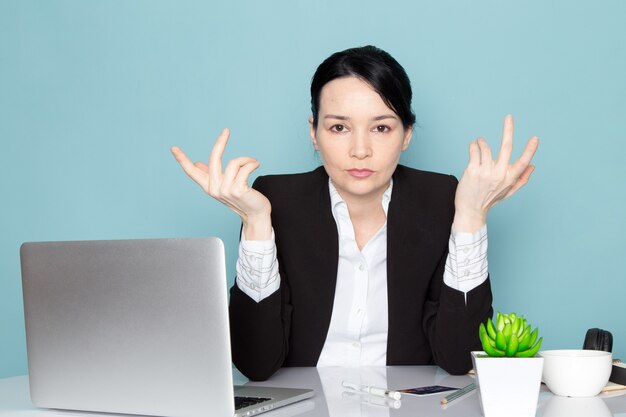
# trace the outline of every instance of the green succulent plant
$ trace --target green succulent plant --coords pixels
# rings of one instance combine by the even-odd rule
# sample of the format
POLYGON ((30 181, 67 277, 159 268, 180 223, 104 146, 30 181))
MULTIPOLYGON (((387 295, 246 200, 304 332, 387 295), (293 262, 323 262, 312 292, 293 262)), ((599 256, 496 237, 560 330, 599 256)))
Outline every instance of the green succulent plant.
POLYGON ((506 314, 502 314, 497 312, 495 324, 489 317, 487 324, 481 323, 479 329, 479 335, 483 349, 488 356, 497 357, 532 357, 538 352, 541 346, 543 338, 538 339, 538 327, 531 331, 531 326, 523 316, 518 316, 514 313, 506 314))

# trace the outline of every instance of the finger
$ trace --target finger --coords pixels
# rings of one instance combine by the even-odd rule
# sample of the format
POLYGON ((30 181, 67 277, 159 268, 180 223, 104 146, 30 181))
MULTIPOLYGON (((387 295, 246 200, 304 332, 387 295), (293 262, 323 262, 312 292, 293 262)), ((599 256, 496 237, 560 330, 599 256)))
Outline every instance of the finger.
POLYGON ((529 181, 530 177, 534 171, 535 170, 535 166, 533 165, 529 165, 520 176, 520 180, 521 178, 525 184, 526 183, 529 181))
POLYGON ((229 129, 224 128, 218 137, 213 147, 209 157, 209 177, 211 182, 218 185, 221 181, 222 173, 222 158, 225 147, 229 138, 229 129))
POLYGON ((244 187, 248 187, 248 181, 250 174, 260 166, 260 162, 257 160, 252 160, 241 167, 238 172, 234 180, 234 184, 244 187))
POLYGON ((171 148, 171 151, 174 156, 179 164, 183 169, 187 175, 191 178, 197 183, 202 186, 206 183, 207 179, 206 173, 196 167, 181 149, 175 146, 171 148))
POLYGON ((479 147, 476 141, 471 141, 469 145, 469 157, 468 168, 475 168, 479 167, 480 163, 480 152, 479 147))
POLYGON ((250 185, 248 183, 248 179, 251 173, 256 169, 261 166, 261 163, 255 159, 255 160, 249 162, 240 168, 238 173, 233 182, 233 187, 235 187, 241 192, 250 190, 250 185))
POLYGON ((513 145, 514 124, 512 115, 507 115, 505 118, 502 136, 502 140, 500 150, 497 159, 496 164, 501 167, 508 167, 512 151, 513 145))
POLYGON ((503 199, 505 199, 511 196, 521 188, 528 183, 529 180, 532 173, 534 172, 535 168, 533 165, 529 165, 522 173, 515 183, 509 190, 503 199))
POLYGON ((199 161, 194 163, 195 166, 204 172, 208 174, 209 170, 209 168, 207 164, 203 162, 199 161))
POLYGON ((523 152, 519 159, 511 166, 511 171, 512 175, 517 176, 521 176, 524 171, 529 167, 533 157, 538 147, 539 143, 539 139, 534 135, 527 143, 523 152))
POLYGON ((252 162, 256 162, 256 159, 249 157, 240 157, 229 161, 224 172, 222 180, 222 190, 229 190, 231 187, 241 168, 247 164, 252 162))
POLYGON ((481 165, 489 164, 490 166, 493 162, 491 150, 488 144, 483 138, 479 138, 477 142, 480 150, 480 157, 481 165))
POLYGON ((169 149, 177 161, 181 166, 183 165, 187 165, 187 163, 191 163, 191 162, 184 152, 178 147, 177 146, 173 146, 169 149))

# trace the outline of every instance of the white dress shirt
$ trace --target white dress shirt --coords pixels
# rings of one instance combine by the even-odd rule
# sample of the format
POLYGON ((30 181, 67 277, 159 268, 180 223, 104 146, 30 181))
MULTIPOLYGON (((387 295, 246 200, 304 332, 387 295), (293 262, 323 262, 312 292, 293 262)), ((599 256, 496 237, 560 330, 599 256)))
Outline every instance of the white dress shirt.
MULTIPOLYGON (((386 366, 386 355, 388 322, 387 293, 387 271, 386 267, 387 249, 387 226, 386 222, 368 242, 359 251, 347 205, 329 180, 330 195, 332 212, 338 227, 339 245, 338 272, 331 321, 327 337, 318 361, 317 366, 360 366, 365 364, 373 366, 386 366)), ((388 209, 392 187, 391 182, 382 197, 382 206, 386 216, 388 209)))
MULTIPOLYGON (((347 206, 329 179, 329 188, 332 212, 337 224, 339 239, 339 258, 334 302, 329 330, 317 366, 386 366, 386 353, 388 320, 386 263, 387 257, 387 223, 383 225, 360 251, 357 246, 352 223, 350 219, 347 206)), ((486 280, 488 275, 487 248, 487 230, 485 226, 477 233, 459 233, 452 229, 443 280, 446 285, 466 293, 486 280)), ((237 264, 237 285, 245 293, 258 302, 275 292, 280 286, 274 234, 269 241, 248 241, 242 233, 237 264)), ((381 203, 385 214, 387 213, 393 186, 392 181, 383 195, 381 203)))

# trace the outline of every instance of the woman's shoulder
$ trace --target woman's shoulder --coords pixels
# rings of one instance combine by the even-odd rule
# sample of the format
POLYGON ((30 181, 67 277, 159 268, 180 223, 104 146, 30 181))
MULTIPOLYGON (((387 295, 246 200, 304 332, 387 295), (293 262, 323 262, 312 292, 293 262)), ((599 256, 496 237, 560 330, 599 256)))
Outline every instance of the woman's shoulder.
POLYGON ((393 175, 394 185, 408 183, 411 187, 444 188, 452 187, 454 190, 459 181, 453 175, 421 170, 402 165, 398 165, 393 175))
POLYGON ((252 187, 267 195, 266 193, 277 195, 289 195, 307 193, 323 187, 327 187, 328 181, 328 176, 322 166, 321 166, 312 171, 302 173, 286 174, 278 174, 259 176, 254 182, 252 187))
POLYGON ((447 210, 451 210, 454 206, 454 198, 458 181, 454 176, 450 175, 427 171, 420 170, 399 165, 395 172, 393 177, 394 181, 393 186, 392 201, 404 207, 410 207, 416 210, 426 210, 436 212, 441 212, 447 210))

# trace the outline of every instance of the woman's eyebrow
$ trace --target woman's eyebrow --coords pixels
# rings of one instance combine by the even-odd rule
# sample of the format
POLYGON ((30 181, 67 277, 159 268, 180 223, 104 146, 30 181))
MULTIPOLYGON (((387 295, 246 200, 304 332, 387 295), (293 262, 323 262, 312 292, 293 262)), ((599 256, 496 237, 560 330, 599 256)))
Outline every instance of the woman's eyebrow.
MULTIPOLYGON (((392 114, 386 114, 378 116, 372 118, 371 120, 374 121, 378 121, 388 119, 398 119, 398 117, 392 114)), ((323 117, 325 119, 334 119, 347 121, 350 120, 350 117, 339 115, 328 114, 323 117)))
POLYGON ((324 116, 324 119, 335 119, 342 120, 346 121, 351 119, 350 118, 346 116, 336 115, 330 114, 324 116))
POLYGON ((398 117, 392 114, 384 114, 386 115, 381 115, 373 118, 372 120, 374 121, 378 121, 386 119, 398 119, 398 117))

